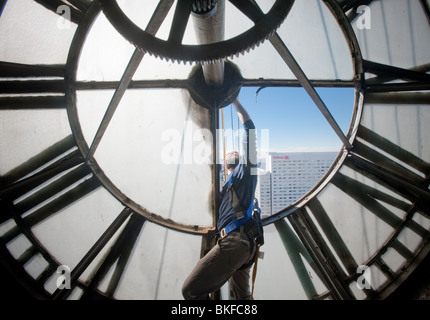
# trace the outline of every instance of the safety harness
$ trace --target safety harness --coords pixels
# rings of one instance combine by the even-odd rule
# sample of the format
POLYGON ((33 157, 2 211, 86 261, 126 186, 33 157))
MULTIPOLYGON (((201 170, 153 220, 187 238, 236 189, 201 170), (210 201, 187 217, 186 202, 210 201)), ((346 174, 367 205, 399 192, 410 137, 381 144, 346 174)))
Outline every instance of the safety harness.
POLYGON ((256 252, 254 258, 247 264, 241 267, 240 269, 250 267, 254 262, 254 267, 252 277, 252 285, 251 300, 253 300, 254 286, 257 270, 257 266, 260 248, 264 243, 263 231, 261 221, 261 210, 257 205, 254 211, 255 203, 254 199, 246 210, 244 210, 233 186, 233 173, 227 181, 225 187, 229 195, 229 200, 232 205, 233 209, 236 214, 236 218, 220 231, 220 235, 221 239, 227 236, 231 232, 239 228, 252 219, 253 223, 250 228, 248 228, 247 233, 249 237, 253 238, 256 244, 256 252))
POLYGON ((252 201, 248 208, 244 211, 236 192, 233 187, 233 175, 231 175, 226 183, 226 192, 228 192, 230 202, 236 215, 236 219, 231 222, 224 228, 220 232, 220 237, 223 238, 233 231, 245 224, 248 220, 252 218, 253 213, 254 209, 254 201, 252 201))

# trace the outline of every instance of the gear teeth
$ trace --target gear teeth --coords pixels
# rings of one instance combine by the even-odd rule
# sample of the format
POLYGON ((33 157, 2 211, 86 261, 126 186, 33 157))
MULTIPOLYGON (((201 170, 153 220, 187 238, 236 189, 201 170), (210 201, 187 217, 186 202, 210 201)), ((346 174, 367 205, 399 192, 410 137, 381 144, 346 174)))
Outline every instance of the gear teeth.
MULTIPOLYGON (((187 61, 191 66, 199 64, 202 65, 215 64, 229 59, 233 60, 242 56, 260 46, 263 42, 272 38, 278 29, 283 23, 288 12, 285 10, 285 16, 281 18, 279 14, 274 14, 273 18, 276 20, 275 25, 271 24, 271 30, 266 30, 264 35, 259 32, 255 34, 255 38, 246 45, 241 48, 233 47, 222 47, 222 50, 213 57, 213 52, 207 52, 202 49, 202 56, 196 59, 179 58, 164 55, 156 52, 157 50, 153 48, 148 48, 143 42, 137 41, 132 42, 132 38, 127 36, 125 32, 120 32, 126 39, 144 53, 156 58, 169 62, 187 65, 187 61)), ((193 0, 193 11, 204 12, 212 9, 217 4, 217 0, 193 0)), ((113 12, 109 13, 110 9, 103 1, 99 2, 102 11, 108 11, 104 13, 114 26, 116 25, 111 20, 119 21, 114 18, 113 12)), ((281 8, 283 0, 276 0, 274 6, 278 4, 278 9, 281 8)), ((169 48, 169 51, 163 51, 166 52, 171 52, 172 48, 169 48)), ((288 8, 287 4, 284 8, 288 8)), ((265 17, 269 19, 273 17, 265 17)))
POLYGON ((272 36, 273 38, 273 36, 278 28, 275 28, 277 29, 273 31, 267 36, 266 40, 269 40, 272 36))
POLYGON ((154 57, 162 60, 166 60, 168 62, 182 64, 186 66, 188 62, 191 66, 200 64, 201 65, 215 64, 219 62, 225 61, 229 59, 232 60, 236 58, 240 58, 242 56, 258 47, 267 40, 269 40, 275 34, 277 30, 282 24, 282 21, 278 26, 263 38, 251 44, 247 47, 243 49, 238 52, 231 53, 227 53, 225 57, 221 57, 213 59, 203 60, 191 60, 179 59, 167 57, 162 56, 144 49, 139 47, 139 49, 146 53, 147 53, 154 57))
POLYGON ((136 45, 136 49, 140 50, 143 54, 152 54, 150 53, 146 50, 142 49, 144 48, 138 47, 136 45))
POLYGON ((158 55, 156 53, 148 51, 147 53, 151 56, 155 58, 158 58, 158 55))

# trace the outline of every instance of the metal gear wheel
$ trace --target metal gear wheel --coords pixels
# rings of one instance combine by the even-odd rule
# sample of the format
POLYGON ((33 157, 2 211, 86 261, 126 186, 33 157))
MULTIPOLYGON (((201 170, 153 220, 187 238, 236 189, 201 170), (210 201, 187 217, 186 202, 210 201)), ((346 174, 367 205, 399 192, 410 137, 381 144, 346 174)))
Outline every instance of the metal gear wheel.
MULTIPOLYGON (((191 12, 198 13, 204 13, 211 10, 216 6, 217 0, 179 0, 176 5, 169 38, 165 40, 156 37, 154 32, 143 30, 130 20, 118 5, 116 0, 100 0, 101 8, 107 18, 120 34, 137 48, 154 56, 171 61, 197 63, 205 64, 214 62, 242 54, 251 50, 273 35, 276 30, 282 23, 288 14, 295 0, 276 0, 268 12, 264 14, 254 1, 228 0, 244 14, 254 22, 254 26, 242 33, 232 38, 223 41, 207 44, 198 44, 194 45, 182 44, 182 38, 191 12)), ((157 8, 164 5, 169 10, 173 4, 174 0, 161 0, 157 8)), ((154 20, 161 18, 154 15, 154 20)), ((161 17, 164 21, 165 16, 161 17)))
POLYGON ((194 13, 199 14, 203 14, 209 12, 216 6, 217 0, 194 0, 192 7, 193 14, 194 13))

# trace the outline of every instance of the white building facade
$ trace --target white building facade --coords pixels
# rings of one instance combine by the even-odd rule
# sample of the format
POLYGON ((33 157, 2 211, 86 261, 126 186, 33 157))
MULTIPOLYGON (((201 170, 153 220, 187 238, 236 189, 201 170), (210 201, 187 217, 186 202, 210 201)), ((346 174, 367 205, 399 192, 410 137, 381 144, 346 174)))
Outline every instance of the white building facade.
POLYGON ((271 176, 270 171, 265 170, 261 169, 258 169, 258 177, 256 189, 255 196, 258 201, 261 212, 262 218, 271 215, 272 211, 271 192, 271 176))
POLYGON ((263 217, 269 215, 276 213, 292 204, 303 196, 313 187, 314 187, 331 166, 338 154, 337 152, 302 152, 300 153, 269 153, 266 157, 266 170, 259 169, 259 177, 256 190, 256 197, 259 202, 263 217))

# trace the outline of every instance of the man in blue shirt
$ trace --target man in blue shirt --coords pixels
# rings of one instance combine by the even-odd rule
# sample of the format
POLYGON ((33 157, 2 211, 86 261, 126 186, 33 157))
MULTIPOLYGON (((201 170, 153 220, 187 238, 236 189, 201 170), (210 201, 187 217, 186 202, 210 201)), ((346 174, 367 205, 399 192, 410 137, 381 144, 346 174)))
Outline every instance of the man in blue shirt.
POLYGON ((220 237, 217 243, 198 263, 184 283, 182 292, 185 299, 208 299, 210 293, 220 288, 229 280, 231 295, 238 300, 250 299, 251 294, 249 289, 250 271, 256 250, 256 245, 254 236, 250 230, 253 230, 253 219, 249 219, 249 214, 253 209, 254 195, 257 182, 257 160, 255 126, 249 115, 237 99, 233 103, 239 118, 244 127, 242 158, 237 151, 229 152, 225 160, 225 170, 228 170, 229 176, 221 191, 217 216, 217 227, 220 237), (246 221, 243 225, 240 221, 246 221))

